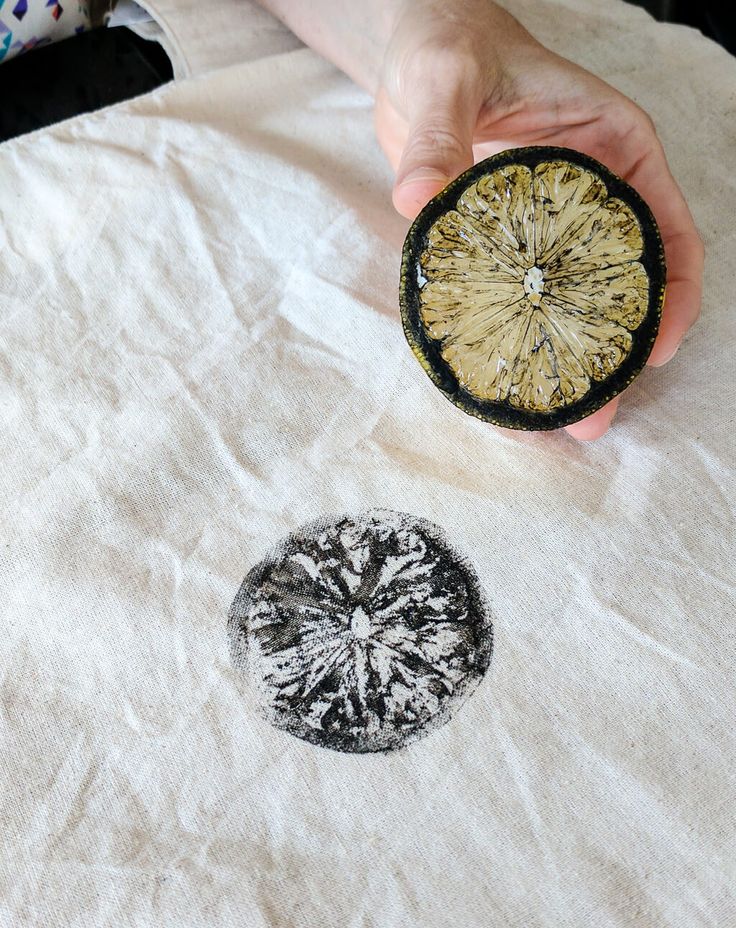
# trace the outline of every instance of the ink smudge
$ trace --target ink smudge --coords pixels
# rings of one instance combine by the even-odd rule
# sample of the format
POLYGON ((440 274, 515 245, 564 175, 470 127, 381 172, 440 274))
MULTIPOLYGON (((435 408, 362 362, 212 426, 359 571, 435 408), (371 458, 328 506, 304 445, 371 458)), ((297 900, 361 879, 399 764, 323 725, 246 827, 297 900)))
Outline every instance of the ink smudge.
POLYGON ((453 550, 440 527, 424 520, 388 510, 373 510, 355 516, 327 517, 305 525, 282 541, 246 577, 229 612, 228 630, 232 660, 257 695, 260 712, 275 727, 314 744, 344 752, 384 752, 404 746, 441 726, 473 691, 489 667, 492 650, 491 616, 473 567, 453 550))

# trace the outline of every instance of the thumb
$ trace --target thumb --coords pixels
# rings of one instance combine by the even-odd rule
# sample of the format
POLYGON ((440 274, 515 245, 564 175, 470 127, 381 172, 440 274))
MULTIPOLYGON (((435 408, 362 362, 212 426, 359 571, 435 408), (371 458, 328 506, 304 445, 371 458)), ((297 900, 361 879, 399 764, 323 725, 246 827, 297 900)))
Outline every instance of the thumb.
POLYGON ((409 111, 409 131, 398 168, 393 193, 393 203, 398 212, 409 219, 413 219, 428 201, 454 178, 473 164, 472 142, 481 102, 461 91, 438 93, 435 87, 427 86, 409 111))

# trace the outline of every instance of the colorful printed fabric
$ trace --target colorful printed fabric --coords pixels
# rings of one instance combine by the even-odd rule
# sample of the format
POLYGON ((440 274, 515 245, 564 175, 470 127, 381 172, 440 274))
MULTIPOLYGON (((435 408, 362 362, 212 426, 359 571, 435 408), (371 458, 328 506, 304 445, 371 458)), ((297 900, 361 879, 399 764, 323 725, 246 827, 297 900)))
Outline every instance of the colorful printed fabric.
POLYGON ((96 0, 44 0, 0 0, 0 62, 40 46, 64 39, 87 30, 102 23, 102 16, 110 4, 96 0))

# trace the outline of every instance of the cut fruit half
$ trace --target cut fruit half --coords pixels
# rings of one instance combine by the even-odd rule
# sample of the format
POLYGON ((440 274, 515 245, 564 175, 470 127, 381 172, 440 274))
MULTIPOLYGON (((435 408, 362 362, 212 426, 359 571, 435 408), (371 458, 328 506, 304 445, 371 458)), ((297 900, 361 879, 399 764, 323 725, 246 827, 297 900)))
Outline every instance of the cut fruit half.
POLYGON ((411 226, 404 245, 400 292, 403 327, 409 344, 433 382, 453 402, 467 413, 507 428, 538 430, 559 428, 590 415, 622 391, 644 367, 657 335, 665 287, 665 260, 661 238, 653 214, 636 191, 593 158, 567 148, 532 147, 505 151, 472 167, 430 201, 411 226))

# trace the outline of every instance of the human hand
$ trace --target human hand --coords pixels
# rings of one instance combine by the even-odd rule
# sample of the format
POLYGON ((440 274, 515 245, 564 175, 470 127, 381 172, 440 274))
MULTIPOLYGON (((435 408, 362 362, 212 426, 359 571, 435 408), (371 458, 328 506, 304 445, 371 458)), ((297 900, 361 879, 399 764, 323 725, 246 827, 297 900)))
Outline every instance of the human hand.
MULTIPOLYGON (((485 0, 456 0, 452 5, 432 0, 416 0, 405 5, 388 43, 376 97, 375 121, 378 138, 397 175, 392 198, 398 212, 410 219, 453 178, 483 157, 514 146, 536 144, 564 146, 589 153, 630 183, 646 199, 660 226, 668 267, 667 288, 660 330, 648 363, 660 367, 673 357, 685 333, 700 314, 704 249, 687 205, 670 172, 651 119, 629 99, 588 72, 544 48, 507 13, 485 0)), ((618 396, 591 416, 567 427, 568 433, 581 440, 597 439, 608 429, 620 401, 618 396)))
MULTIPOLYGON (((660 367, 673 357, 684 335, 700 313, 704 249, 685 200, 671 175, 651 118, 631 100, 589 72, 543 47, 509 14, 489 0, 365 0, 357 5, 335 0, 260 0, 305 41, 376 95, 375 122, 378 139, 397 174, 392 199, 398 212, 410 219, 451 180, 479 159, 508 148, 533 144, 556 145, 576 149, 595 157, 638 190, 655 214, 663 239, 668 269, 667 288, 660 330, 648 363, 660 367)), ((619 396, 589 417, 565 428, 575 438, 591 441, 607 431, 619 403, 619 396)))

